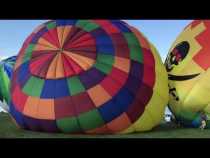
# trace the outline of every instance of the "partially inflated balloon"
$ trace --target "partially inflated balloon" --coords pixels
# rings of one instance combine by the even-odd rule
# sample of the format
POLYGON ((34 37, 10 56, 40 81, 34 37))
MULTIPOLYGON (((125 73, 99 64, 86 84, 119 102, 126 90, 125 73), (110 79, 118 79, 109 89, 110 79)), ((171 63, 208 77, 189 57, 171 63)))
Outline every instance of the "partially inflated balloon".
POLYGON ((168 92, 167 73, 156 50, 139 31, 122 21, 116 20, 57 20, 55 21, 49 21, 40 26, 26 39, 20 52, 14 70, 14 74, 12 79, 10 113, 16 121, 19 126, 26 129, 51 132, 82 133, 128 133, 136 131, 143 131, 150 130, 155 126, 159 124, 163 116, 164 110, 168 100, 168 92))
POLYGON ((169 106, 171 110, 175 115, 178 121, 184 125, 191 127, 197 127, 201 126, 201 121, 207 119, 207 125, 206 127, 210 128, 210 96, 210 60, 210 20, 196 20, 189 24, 178 37, 172 46, 169 52, 167 59, 165 63, 169 76, 170 97, 169 106))
POLYGON ((8 103, 10 99, 10 81, 12 76, 13 70, 14 65, 16 60, 16 56, 11 56, 13 57, 10 57, 6 59, 0 61, 0 101, 2 102, 6 102, 8 105, 8 103))

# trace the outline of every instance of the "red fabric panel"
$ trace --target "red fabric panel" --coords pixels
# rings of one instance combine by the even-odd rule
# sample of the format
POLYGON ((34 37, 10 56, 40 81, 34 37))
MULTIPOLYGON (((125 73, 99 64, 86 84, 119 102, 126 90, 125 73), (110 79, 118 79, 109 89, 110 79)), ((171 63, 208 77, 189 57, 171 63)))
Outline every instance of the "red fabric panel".
POLYGON ((92 34, 87 33, 85 34, 72 42, 68 42, 71 43, 72 46, 83 45, 91 45, 89 44, 95 45, 95 39, 90 35, 92 34))
POLYGON ((55 44, 55 46, 58 46, 56 47, 61 48, 58 37, 57 32, 57 28, 52 29, 48 30, 55 44))
POLYGON ((155 68, 153 67, 149 67, 151 66, 144 65, 144 70, 143 83, 144 83, 152 88, 153 88, 154 84, 155 84, 155 80, 156 76, 155 75, 155 68))
POLYGON ((45 68, 47 66, 47 67, 49 66, 50 62, 49 63, 48 61, 51 61, 52 59, 55 55, 54 53, 44 53, 38 57, 35 58, 30 61, 30 71, 34 74, 38 74, 40 71, 40 69, 45 68), (48 65, 46 65, 45 64, 47 61, 48 65), (44 65, 45 65, 45 66, 44 68, 44 65))
POLYGON ((113 42, 113 45, 115 49, 115 56, 127 58, 130 58, 130 50, 128 46, 127 42, 125 38, 122 34, 114 34, 110 35, 110 36, 113 42))
POLYGON ((128 74, 114 67, 113 66, 111 73, 109 74, 111 78, 115 80, 115 82, 119 82, 117 83, 123 85, 126 81, 128 77, 128 74))
POLYGON ((210 49, 209 45, 210 41, 209 36, 210 38, 210 22, 208 21, 209 22, 205 22, 206 28, 206 30, 197 36, 196 39, 198 41, 202 48, 201 49, 193 58, 193 59, 199 66, 205 70, 207 70, 210 66, 210 61, 209 63, 210 59, 210 49))
POLYGON ((68 37, 71 37, 65 42, 67 42, 65 45, 66 48, 66 45, 68 43, 71 43, 80 38, 80 37, 85 35, 86 34, 88 33, 83 30, 79 28, 75 28, 71 30, 70 35, 72 35, 68 37))
POLYGON ((83 57, 87 57, 92 59, 96 59, 97 54, 95 53, 97 52, 89 52, 77 51, 73 51, 70 53, 73 53, 83 56, 83 57))
POLYGON ((155 60, 153 55, 151 51, 152 50, 150 50, 143 48, 142 47, 143 55, 143 61, 144 63, 142 64, 156 68, 155 67, 155 60))
POLYGON ((14 89, 14 91, 12 93, 12 99, 13 103, 18 111, 21 112, 23 111, 27 98, 28 98, 27 95, 24 94, 21 90, 19 86, 17 85, 14 89))
POLYGON ((58 98, 60 99, 55 99, 55 117, 56 119, 60 119, 65 117, 69 117, 76 116, 76 111, 74 106, 75 106, 73 102, 71 97, 69 95, 68 97, 58 98))
POLYGON ((63 64, 65 76, 72 76, 74 74, 74 70, 72 68, 70 64, 66 58, 65 55, 62 55, 63 64))
POLYGON ((81 114, 82 113, 87 112, 95 108, 94 104, 91 100, 89 96, 86 92, 84 92, 77 95, 73 96, 72 97, 73 101, 75 106, 77 115, 81 114))
MULTIPOLYGON (((71 67, 74 72, 74 73, 79 74, 81 71, 82 73, 82 68, 69 57, 67 55, 63 54, 63 55, 65 59, 65 62, 66 60, 69 64, 70 66, 71 64, 71 67)), ((70 73, 69 71, 68 73, 70 73)), ((67 71, 68 71, 68 70, 67 69, 67 71)))
POLYGON ((137 93, 135 94, 137 94, 136 97, 137 100, 141 100, 139 101, 144 105, 148 104, 148 103, 151 98, 153 93, 153 89, 150 87, 144 84, 142 84, 139 89, 137 93))
POLYGON ((123 85, 119 82, 115 83, 117 82, 115 81, 109 76, 107 76, 101 83, 100 85, 112 96, 114 96, 119 90, 123 85))
POLYGON ((120 29, 119 31, 117 27, 116 27, 111 23, 109 22, 111 21, 105 20, 92 20, 92 21, 102 27, 108 34, 119 33, 120 33, 120 29))
POLYGON ((127 114, 129 118, 132 123, 136 121, 141 115, 144 111, 145 107, 146 106, 139 101, 141 100, 135 99, 133 103, 131 104, 133 105, 130 105, 126 113, 127 113, 127 114))
POLYGON ((42 37, 43 38, 55 46, 57 46, 59 49, 59 47, 58 43, 54 40, 50 33, 51 32, 47 32, 43 34, 42 37))

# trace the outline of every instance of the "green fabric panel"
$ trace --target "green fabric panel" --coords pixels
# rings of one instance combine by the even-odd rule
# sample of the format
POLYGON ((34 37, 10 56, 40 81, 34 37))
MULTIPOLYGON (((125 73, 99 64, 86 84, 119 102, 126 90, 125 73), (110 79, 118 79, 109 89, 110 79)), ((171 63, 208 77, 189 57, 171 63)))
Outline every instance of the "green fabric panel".
POLYGON ((71 95, 76 95, 77 94, 85 91, 85 89, 79 78, 76 76, 72 77, 71 77, 67 79, 68 84, 68 88, 70 92, 71 95))
POLYGON ((0 68, 0 84, 1 82, 0 87, 0 100, 3 101, 3 91, 2 93, 3 87, 3 86, 2 82, 3 84, 2 79, 2 74, 1 76, 2 72, 1 67, 0 68))
POLYGON ((50 22, 52 23, 47 24, 47 28, 48 30, 52 29, 56 27, 56 23, 54 22, 50 22))
POLYGON ((98 52, 96 61, 102 63, 110 65, 113 65, 114 63, 114 57, 112 55, 102 54, 104 53, 99 53, 98 52))
POLYGON ((210 128, 210 121, 208 119, 206 122, 206 128, 210 128))
POLYGON ((23 62, 25 62, 31 59, 32 52, 35 46, 34 44, 29 44, 28 48, 25 50, 25 52, 23 62))
POLYGON ((97 29, 98 27, 99 29, 99 25, 96 24, 91 22, 88 20, 79 20, 76 24, 76 26, 78 26, 85 30, 85 31, 90 32, 93 30, 97 29))
POLYGON ((0 85, 0 100, 3 101, 3 96, 1 84, 0 85))
POLYGON ((112 66, 110 65, 105 64, 98 62, 97 61, 94 65, 95 68, 106 74, 109 74, 111 72, 112 68, 112 66))
POLYGON ((197 117, 198 117, 199 114, 195 112, 185 111, 181 111, 178 115, 178 116, 188 120, 193 120, 197 117))
POLYGON ((40 97, 44 83, 44 81, 45 80, 41 79, 31 76, 30 78, 25 85, 23 89, 23 91, 27 94, 31 96, 40 97))
POLYGON ((6 74, 5 73, 2 67, 0 69, 0 78, 1 88, 0 86, 1 90, 1 94, 2 96, 0 97, 8 103, 10 97, 9 96, 9 90, 10 84, 10 80, 6 74))
POLYGON ((88 112, 84 113, 83 113, 78 116, 79 122, 82 129, 87 130, 93 129, 99 127, 101 127, 104 123, 104 122, 101 116, 97 110, 95 109, 88 112))
POLYGON ((5 74, 4 73, 4 78, 5 90, 4 95, 6 103, 9 103, 10 97, 10 81, 9 77, 5 74))
POLYGON ((69 118, 65 118, 56 120, 56 125, 57 123, 58 128, 64 132, 68 133, 69 131, 69 133, 72 132, 77 132, 81 131, 80 127, 78 123, 77 118, 73 117, 69 118))
POLYGON ((137 61, 141 63, 143 62, 143 55, 142 50, 140 44, 138 40, 133 33, 124 33, 124 35, 128 43, 128 46, 130 50, 130 58, 135 61, 137 61))

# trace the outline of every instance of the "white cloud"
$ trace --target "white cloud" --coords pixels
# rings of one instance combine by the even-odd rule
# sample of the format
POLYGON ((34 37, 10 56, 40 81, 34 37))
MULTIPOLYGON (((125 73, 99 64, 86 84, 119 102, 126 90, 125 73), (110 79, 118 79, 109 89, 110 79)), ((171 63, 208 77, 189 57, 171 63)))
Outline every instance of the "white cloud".
POLYGON ((8 58, 8 56, 0 56, 0 60, 2 60, 8 58))

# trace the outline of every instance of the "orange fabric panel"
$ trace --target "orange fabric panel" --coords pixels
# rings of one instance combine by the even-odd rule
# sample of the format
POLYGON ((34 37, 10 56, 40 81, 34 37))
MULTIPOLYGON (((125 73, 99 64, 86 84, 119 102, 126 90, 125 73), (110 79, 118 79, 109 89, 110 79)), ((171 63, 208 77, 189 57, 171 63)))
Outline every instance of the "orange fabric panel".
POLYGON ((131 123, 126 113, 124 113, 118 117, 110 122, 110 123, 107 124, 107 127, 114 132, 119 132, 127 128, 131 125, 131 123))
POLYGON ((39 102, 37 113, 37 118, 42 119, 47 119, 51 120, 55 119, 54 104, 54 100, 52 99, 40 99, 39 102))
POLYGON ((115 56, 114 67, 115 67, 127 73, 130 71, 130 60, 126 58, 119 57, 115 56))
POLYGON ((72 28, 72 26, 65 26, 63 31, 62 40, 61 44, 63 45, 66 40, 66 39, 68 36, 68 35, 70 32, 72 28))
POLYGON ((64 26, 60 26, 58 27, 57 28, 57 32, 59 44, 62 49, 63 44, 62 46, 62 40, 63 36, 64 26))
POLYGON ((89 95, 91 99, 94 103, 96 107, 99 107, 106 102, 111 99, 111 97, 107 91, 106 93, 106 90, 100 85, 96 85, 96 86, 88 90, 87 92, 89 95))
POLYGON ((21 67, 23 56, 24 58, 24 54, 20 54, 22 55, 18 57, 15 64, 14 69, 15 71, 20 65, 21 67))
POLYGON ((77 64, 85 70, 88 70, 94 63, 96 61, 90 58, 85 57, 77 54, 65 51, 64 52, 64 53, 77 63, 77 64))
POLYGON ((25 104, 25 106, 23 112, 25 115, 30 117, 37 118, 37 111, 39 102, 39 98, 29 96, 25 104))
POLYGON ((51 47, 38 44, 37 43, 34 49, 34 51, 38 51, 45 50, 43 51, 52 50, 57 50, 57 47, 56 49, 51 47))
POLYGON ((56 73, 56 78, 60 78, 64 76, 64 70, 62 56, 60 52, 58 55, 56 70, 55 69, 56 73))
POLYGON ((56 50, 57 48, 57 47, 53 45, 53 44, 41 37, 38 41, 38 44, 48 47, 49 47, 56 50))
POLYGON ((95 129, 94 129, 86 131, 87 134, 104 134, 104 133, 108 134, 112 132, 112 131, 108 129, 106 125, 103 126, 95 129))
POLYGON ((46 78, 49 78, 54 79, 56 76, 56 66, 58 58, 58 54, 53 60, 50 65, 47 72, 46 78))

